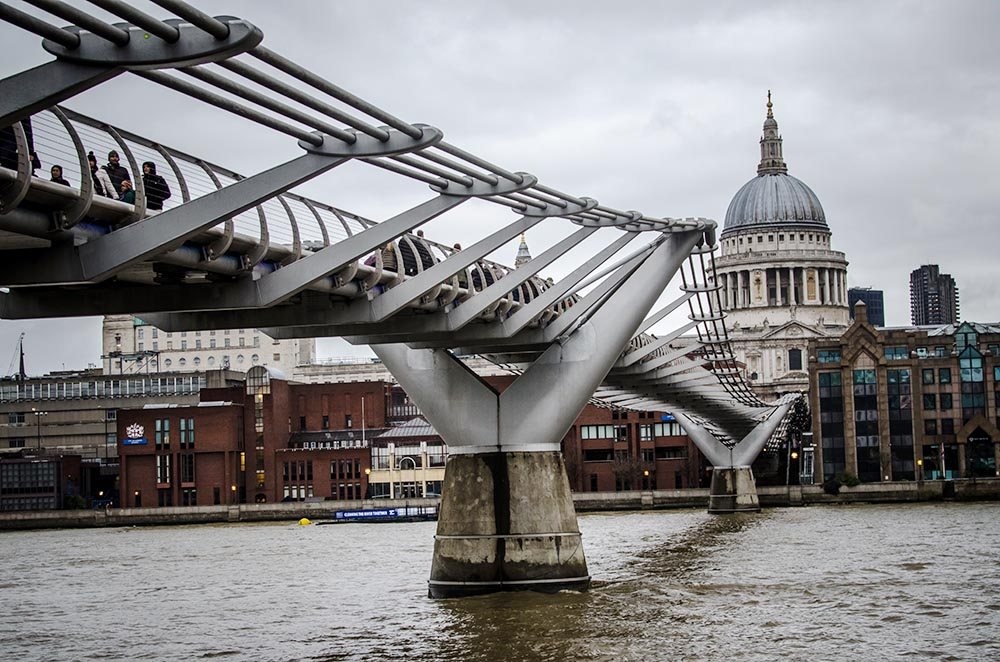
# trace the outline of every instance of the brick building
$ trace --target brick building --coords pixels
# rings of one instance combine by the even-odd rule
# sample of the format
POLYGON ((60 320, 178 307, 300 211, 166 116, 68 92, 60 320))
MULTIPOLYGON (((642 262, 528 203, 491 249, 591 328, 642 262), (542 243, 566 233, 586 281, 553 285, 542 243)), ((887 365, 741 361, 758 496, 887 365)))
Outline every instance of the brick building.
MULTIPOLYGON (((244 384, 201 388, 199 404, 148 405, 118 411, 117 422, 121 504, 136 507, 272 502, 310 499, 417 498, 441 493, 448 448, 399 386, 386 381, 316 384, 289 383, 272 369, 257 365, 247 372, 244 384)), ((571 487, 579 492, 697 487, 705 474, 702 457, 669 414, 611 410, 590 405, 584 410, 562 442, 571 487)), ((500 391, 514 380, 514 376, 484 377, 500 391)))
POLYGON ((1000 402, 1000 325, 965 323, 954 325, 877 329, 868 322, 864 303, 855 304, 855 320, 841 338, 810 342, 809 353, 810 395, 815 447, 815 478, 821 482, 837 476, 855 476, 865 482, 921 479, 925 480, 996 476, 1000 458, 1000 431, 997 427, 1000 402))

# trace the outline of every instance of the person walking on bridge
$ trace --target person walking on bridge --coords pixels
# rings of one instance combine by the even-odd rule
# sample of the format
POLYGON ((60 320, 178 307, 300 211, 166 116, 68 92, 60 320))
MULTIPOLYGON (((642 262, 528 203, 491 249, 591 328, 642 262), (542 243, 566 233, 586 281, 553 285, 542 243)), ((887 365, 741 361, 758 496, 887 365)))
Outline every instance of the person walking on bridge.
POLYGON ((163 201, 170 197, 171 193, 168 184, 164 178, 156 173, 156 168, 155 163, 151 161, 143 162, 143 183, 145 192, 147 209, 158 211, 163 209, 163 201))
POLYGON ((108 154, 108 163, 103 168, 112 183, 113 189, 116 193, 122 190, 122 181, 128 181, 131 185, 131 179, 129 171, 119 163, 120 158, 116 150, 111 150, 108 154))

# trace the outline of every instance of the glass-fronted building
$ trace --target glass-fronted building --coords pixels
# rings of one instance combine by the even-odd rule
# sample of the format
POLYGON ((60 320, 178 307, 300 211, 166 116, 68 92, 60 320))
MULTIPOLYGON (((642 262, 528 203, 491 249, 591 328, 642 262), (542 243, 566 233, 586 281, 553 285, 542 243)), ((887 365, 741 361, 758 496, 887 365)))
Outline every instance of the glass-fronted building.
POLYGON ((968 323, 954 325, 876 329, 869 321, 864 303, 855 305, 855 320, 841 338, 811 341, 809 353, 810 395, 816 453, 815 478, 819 483, 834 478, 856 477, 863 482, 997 477, 1000 458, 1000 325, 968 323))

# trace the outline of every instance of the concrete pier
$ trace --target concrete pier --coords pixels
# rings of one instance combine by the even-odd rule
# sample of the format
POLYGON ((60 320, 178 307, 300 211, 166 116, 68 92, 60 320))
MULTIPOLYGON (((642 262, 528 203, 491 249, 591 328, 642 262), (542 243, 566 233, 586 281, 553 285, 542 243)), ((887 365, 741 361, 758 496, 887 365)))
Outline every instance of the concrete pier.
POLYGON ((574 503, 560 452, 497 452, 452 456, 447 464, 428 593, 431 598, 456 597, 500 591, 527 590, 554 592, 565 589, 586 590, 590 583, 574 503))
POLYGON ((757 512, 761 510, 751 466, 740 466, 738 467, 715 467, 713 471, 710 491, 708 513, 721 514, 740 512, 757 512))

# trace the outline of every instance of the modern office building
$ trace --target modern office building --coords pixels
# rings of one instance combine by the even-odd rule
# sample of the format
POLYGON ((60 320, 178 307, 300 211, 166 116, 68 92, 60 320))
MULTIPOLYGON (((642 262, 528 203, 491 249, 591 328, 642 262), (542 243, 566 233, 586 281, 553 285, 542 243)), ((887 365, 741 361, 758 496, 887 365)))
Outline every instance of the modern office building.
POLYGON ((850 312, 850 319, 854 320, 854 310, 853 305, 859 301, 865 302, 868 320, 873 326, 880 327, 885 326, 884 302, 884 295, 882 290, 876 290, 869 287, 856 287, 848 289, 848 300, 851 307, 850 312))
POLYGON ((808 384, 808 367, 804 358, 809 340, 841 336, 849 321, 845 254, 831 248, 832 233, 820 201, 809 186, 789 174, 783 155, 783 144, 773 112, 769 93, 757 174, 736 193, 727 210, 721 238, 721 255, 716 259, 714 279, 721 287, 722 304, 727 313, 733 350, 758 394, 770 401, 782 393, 804 391, 808 384))
POLYGON ((938 265, 923 265, 910 273, 911 323, 915 325, 955 324, 960 320, 959 307, 959 291, 951 275, 940 273, 938 265))
POLYGON ((815 446, 815 480, 819 482, 840 476, 855 476, 862 481, 924 480, 995 476, 1000 462, 1000 431, 997 427, 1000 401, 1000 325, 968 323, 933 327, 877 328, 868 322, 865 304, 855 303, 855 320, 841 338, 813 340, 809 347, 810 398, 815 446))
POLYGON ((164 373, 114 375, 104 374, 97 368, 77 372, 65 371, 19 380, 0 380, 0 453, 15 453, 24 448, 59 454, 73 454, 88 458, 108 458, 112 460, 116 457, 115 428, 118 409, 157 404, 197 404, 201 388, 237 383, 243 379, 243 374, 224 371, 198 372, 184 374, 164 373))

